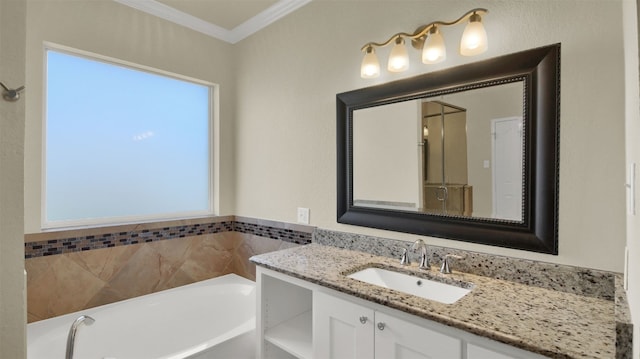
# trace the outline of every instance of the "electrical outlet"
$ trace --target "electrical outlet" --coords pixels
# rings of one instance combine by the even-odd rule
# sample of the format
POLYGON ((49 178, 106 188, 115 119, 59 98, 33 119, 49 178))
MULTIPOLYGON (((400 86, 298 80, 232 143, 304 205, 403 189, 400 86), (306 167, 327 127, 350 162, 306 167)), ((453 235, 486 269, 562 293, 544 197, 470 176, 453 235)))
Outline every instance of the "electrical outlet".
POLYGON ((309 208, 303 208, 299 207, 297 210, 297 222, 303 224, 309 224, 310 210, 309 208))

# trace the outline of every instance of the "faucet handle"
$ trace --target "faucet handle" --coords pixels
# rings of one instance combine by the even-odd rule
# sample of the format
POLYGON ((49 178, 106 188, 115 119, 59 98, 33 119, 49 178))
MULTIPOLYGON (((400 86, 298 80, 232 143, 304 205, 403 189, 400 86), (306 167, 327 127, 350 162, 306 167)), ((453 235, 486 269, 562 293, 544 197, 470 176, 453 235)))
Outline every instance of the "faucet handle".
POLYGON ((449 261, 450 258, 460 259, 464 258, 463 257, 453 254, 448 254, 444 256, 440 272, 444 274, 451 274, 452 272, 450 268, 449 261))
POLYGON ((402 248, 403 251, 401 256, 400 263, 402 265, 409 265, 411 264, 407 249, 408 248, 402 248))

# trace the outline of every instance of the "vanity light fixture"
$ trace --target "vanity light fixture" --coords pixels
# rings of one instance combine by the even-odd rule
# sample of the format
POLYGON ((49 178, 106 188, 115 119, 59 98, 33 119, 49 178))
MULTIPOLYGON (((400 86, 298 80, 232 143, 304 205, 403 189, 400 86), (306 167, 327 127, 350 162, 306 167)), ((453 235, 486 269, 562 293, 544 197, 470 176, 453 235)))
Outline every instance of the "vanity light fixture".
POLYGON ((409 67, 409 61, 407 49, 406 50, 404 39, 401 37, 396 37, 394 47, 393 47, 389 56, 387 70, 391 72, 401 72, 406 71, 409 67))
POLYGON ((388 58, 387 70, 391 72, 403 72, 409 68, 409 58, 404 39, 410 39, 413 47, 422 50, 422 63, 427 64, 434 64, 446 60, 446 50, 444 40, 439 28, 458 24, 468 19, 468 23, 465 29, 460 42, 460 54, 464 56, 472 56, 484 53, 487 49, 487 37, 480 14, 486 14, 489 10, 482 8, 476 8, 469 11, 456 20, 451 22, 435 21, 417 28, 415 32, 411 34, 402 32, 394 35, 383 43, 370 42, 364 45, 360 51, 366 52, 361 65, 361 78, 377 78, 380 74, 380 64, 375 53, 375 47, 384 47, 392 43, 395 43, 388 58))
POLYGON ((375 50, 371 46, 367 48, 361 67, 361 78, 374 78, 380 76, 380 65, 377 57, 375 54, 375 50))
POLYGON ((446 50, 443 37, 439 31, 437 26, 433 26, 430 30, 424 42, 422 53, 422 62, 425 64, 433 64, 441 62, 446 59, 446 50))

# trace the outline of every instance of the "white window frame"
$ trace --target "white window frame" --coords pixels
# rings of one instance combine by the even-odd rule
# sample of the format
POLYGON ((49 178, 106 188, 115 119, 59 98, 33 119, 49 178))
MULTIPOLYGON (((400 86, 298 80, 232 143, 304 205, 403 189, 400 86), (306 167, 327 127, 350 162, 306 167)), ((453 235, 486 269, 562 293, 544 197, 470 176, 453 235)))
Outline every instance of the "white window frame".
POLYGON ((117 225, 201 218, 215 216, 219 209, 218 199, 219 189, 219 149, 220 149, 218 132, 219 128, 219 85, 214 83, 115 58, 73 48, 49 42, 44 42, 43 61, 44 67, 43 78, 42 151, 41 171, 42 175, 41 184, 41 229, 46 230, 84 228, 117 225), (47 221, 47 170, 47 155, 47 91, 48 87, 47 80, 48 51, 53 51, 73 56, 82 57, 90 60, 123 67, 152 74, 189 82, 209 87, 208 152, 209 160, 208 183, 208 209, 204 211, 197 211, 134 216, 125 216, 59 221, 47 221))

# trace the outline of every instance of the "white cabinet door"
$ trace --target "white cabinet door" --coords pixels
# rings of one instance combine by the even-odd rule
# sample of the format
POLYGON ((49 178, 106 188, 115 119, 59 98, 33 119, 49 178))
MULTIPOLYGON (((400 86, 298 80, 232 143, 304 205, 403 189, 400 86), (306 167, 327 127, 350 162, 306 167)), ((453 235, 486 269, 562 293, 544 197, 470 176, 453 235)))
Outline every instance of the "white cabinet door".
POLYGON ((433 330, 404 321, 384 313, 376 312, 375 355, 376 359, 390 358, 403 359, 460 359, 462 356, 462 340, 442 334, 433 330))
POLYGON ((313 346, 314 358, 323 359, 370 359, 374 357, 374 332, 373 328, 374 322, 374 310, 315 291, 313 295, 313 346))
POLYGON ((314 358, 321 359, 348 359, 352 358, 381 359, 462 359, 462 343, 460 339, 448 336, 432 330, 339 298, 319 292, 314 292, 313 301, 313 334, 314 358))

